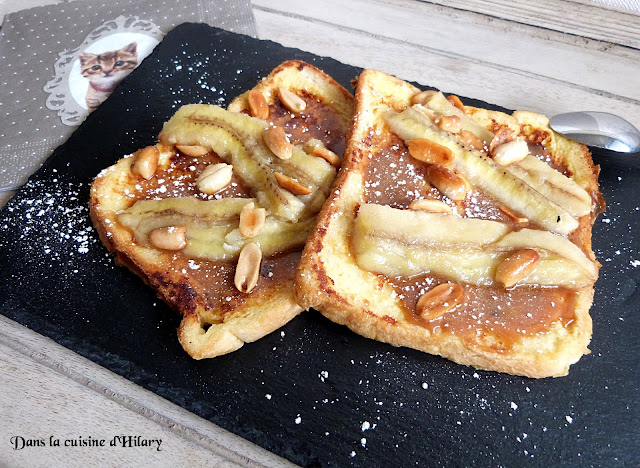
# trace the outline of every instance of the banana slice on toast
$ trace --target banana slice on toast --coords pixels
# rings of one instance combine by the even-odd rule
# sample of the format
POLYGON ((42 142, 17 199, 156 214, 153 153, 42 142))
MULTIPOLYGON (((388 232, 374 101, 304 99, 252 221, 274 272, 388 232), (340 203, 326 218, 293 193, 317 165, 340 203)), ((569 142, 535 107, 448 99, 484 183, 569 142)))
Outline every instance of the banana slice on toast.
POLYGON ((479 368, 539 378, 565 375, 587 350, 593 328, 589 312, 599 267, 591 248, 591 226, 604 203, 597 184, 598 168, 594 166, 587 148, 553 132, 542 115, 519 111, 511 115, 467 106, 436 91, 422 91, 401 80, 374 70, 364 70, 357 82, 354 124, 336 186, 323 208, 307 244, 295 278, 298 301, 303 307, 314 307, 330 319, 367 337, 399 346, 407 346, 479 368))
POLYGON ((208 358, 231 352, 281 327, 303 310, 296 302, 294 291, 294 273, 307 237, 315 223, 315 218, 328 194, 340 164, 353 111, 353 96, 330 77, 311 65, 298 61, 289 61, 280 65, 253 89, 235 99, 226 110, 216 106, 199 104, 183 106, 165 125, 157 143, 121 160, 98 175, 91 188, 90 214, 101 238, 108 250, 116 255, 116 262, 128 267, 156 290, 159 296, 183 316, 177 337, 184 348, 194 359, 208 358), (331 163, 323 155, 333 156, 331 163))

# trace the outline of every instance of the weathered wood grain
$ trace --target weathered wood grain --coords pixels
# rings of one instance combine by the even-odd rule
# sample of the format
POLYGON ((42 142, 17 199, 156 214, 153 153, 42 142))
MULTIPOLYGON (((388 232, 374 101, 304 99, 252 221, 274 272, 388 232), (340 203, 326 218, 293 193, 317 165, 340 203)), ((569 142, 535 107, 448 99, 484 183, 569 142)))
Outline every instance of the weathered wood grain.
POLYGON ((64 455, 65 467, 82 467, 94 465, 91 460, 103 466, 188 466, 288 467, 290 463, 202 419, 82 357, 0 315, 0 440, 0 466, 51 466, 51 461, 64 455), (116 435, 131 435, 151 439, 161 439, 160 452, 153 447, 63 447, 65 439, 105 439, 107 445, 116 435), (12 448, 11 439, 15 435, 29 439, 45 439, 46 447, 27 447, 17 451, 12 448), (62 440, 61 447, 49 447, 49 436, 62 440))
POLYGON ((538 0, 534 1, 520 0, 505 1, 495 0, 429 0, 424 2, 438 4, 463 10, 477 12, 492 17, 500 18, 574 35, 578 37, 590 38, 598 40, 640 49, 640 38, 638 34, 640 22, 640 13, 628 11, 618 11, 593 1, 581 0, 538 0))
MULTIPOLYGON (((603 83, 594 84, 574 76, 568 68, 561 77, 547 76, 541 68, 537 71, 509 67, 504 64, 470 59, 453 52, 378 34, 376 29, 370 32, 342 26, 336 27, 335 23, 294 15, 284 15, 272 9, 257 5, 255 11, 259 36, 274 40, 288 46, 297 47, 321 55, 330 56, 341 61, 364 68, 375 68, 411 80, 464 96, 471 97, 513 109, 531 110, 549 115, 578 110, 596 110, 613 112, 625 118, 640 128, 640 101, 601 89, 603 83)), ((558 58, 547 63, 547 68, 553 69, 558 58)), ((343 14, 352 14, 342 9, 343 14)))

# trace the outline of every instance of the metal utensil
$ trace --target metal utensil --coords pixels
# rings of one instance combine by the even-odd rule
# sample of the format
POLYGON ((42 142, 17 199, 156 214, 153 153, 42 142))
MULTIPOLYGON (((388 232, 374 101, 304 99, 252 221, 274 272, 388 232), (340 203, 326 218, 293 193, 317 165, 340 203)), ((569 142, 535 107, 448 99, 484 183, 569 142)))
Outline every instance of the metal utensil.
POLYGON ((640 152, 640 132, 630 123, 617 115, 601 112, 584 111, 586 112, 574 112, 556 115, 550 119, 550 125, 555 131, 587 145, 603 148, 617 152, 631 153, 640 152))

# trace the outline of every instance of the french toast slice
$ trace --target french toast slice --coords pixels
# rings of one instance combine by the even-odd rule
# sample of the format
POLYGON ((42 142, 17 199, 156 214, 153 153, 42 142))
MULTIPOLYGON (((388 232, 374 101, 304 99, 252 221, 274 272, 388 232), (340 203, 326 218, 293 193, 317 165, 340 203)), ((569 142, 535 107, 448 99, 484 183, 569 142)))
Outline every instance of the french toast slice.
POLYGON ((116 262, 129 268, 153 288, 163 300, 182 315, 177 337, 189 355, 197 359, 214 357, 231 352, 280 328, 303 310, 295 301, 293 277, 303 246, 339 167, 353 110, 353 96, 327 74, 304 62, 288 61, 278 66, 252 90, 252 108, 248 92, 232 101, 228 110, 204 104, 183 106, 164 126, 157 143, 120 160, 97 176, 91 188, 90 212, 93 223, 107 249, 116 256, 116 262))
POLYGON ((599 267, 591 248, 591 231, 595 218, 604 205, 597 183, 598 167, 594 166, 587 148, 550 130, 546 117, 522 110, 511 115, 462 105, 457 98, 433 91, 422 92, 407 82, 374 70, 364 70, 357 82, 354 121, 341 171, 308 240, 296 276, 296 292, 300 306, 315 308, 332 321, 345 325, 360 335, 397 346, 407 346, 478 368, 537 378, 567 375, 569 367, 587 353, 593 327, 589 312, 599 267))

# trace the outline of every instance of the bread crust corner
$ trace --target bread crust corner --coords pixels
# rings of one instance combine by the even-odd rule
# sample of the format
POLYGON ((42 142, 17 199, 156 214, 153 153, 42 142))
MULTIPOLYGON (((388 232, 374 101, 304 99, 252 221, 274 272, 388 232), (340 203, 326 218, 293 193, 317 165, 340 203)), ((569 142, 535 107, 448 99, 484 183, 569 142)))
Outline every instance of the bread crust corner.
MULTIPOLYGON (((201 286, 194 285, 188 276, 172 267, 173 254, 136 243, 132 231, 117 222, 118 212, 127 208, 133 203, 126 194, 132 192, 137 182, 130 169, 135 158, 128 156, 103 171, 96 177, 92 185, 89 205, 91 218, 101 240, 118 264, 127 267, 155 290, 159 297, 183 317, 178 330, 178 339, 187 353, 195 359, 211 358, 237 350, 246 343, 255 341, 288 323, 304 309, 296 303, 291 270, 283 278, 273 280, 265 287, 259 288, 231 303, 212 306, 201 286)), ((347 126, 350 121, 353 110, 353 98, 350 93, 328 75, 312 66, 296 59, 281 64, 253 88, 260 90, 273 103, 279 87, 290 89, 304 89, 323 103, 347 126)), ((235 112, 248 112, 247 91, 232 102, 228 110, 235 112)))
MULTIPOLYGON (((334 322, 346 326, 360 335, 396 346, 405 346, 441 356, 461 364, 483 369, 537 378, 566 376, 571 365, 590 352, 588 348, 592 333, 592 322, 589 312, 594 292, 592 285, 578 291, 575 303, 575 319, 568 328, 557 322, 544 336, 523 339, 508 353, 499 353, 484 344, 466 341, 453 334, 433 333, 404 319, 397 302, 390 300, 394 289, 379 276, 363 270, 356 264, 349 240, 358 207, 363 202, 364 160, 371 151, 367 137, 374 132, 388 132, 380 117, 387 107, 399 111, 410 105, 410 97, 419 90, 406 82, 374 70, 366 70, 359 77, 356 92, 356 108, 353 125, 346 152, 346 160, 335 184, 334 189, 319 215, 316 228, 308 241, 296 274, 296 300, 304 307, 313 307, 334 322)), ((586 148, 554 133, 548 128, 554 146, 553 151, 567 163, 580 185, 601 201, 597 180, 597 171, 586 148)), ((583 218, 579 235, 589 256, 595 260, 591 247, 591 229, 597 212, 583 218)), ((486 110, 488 118, 501 119, 504 114, 486 110)), ((519 125, 529 125, 533 122, 519 122, 515 122, 519 125)))

